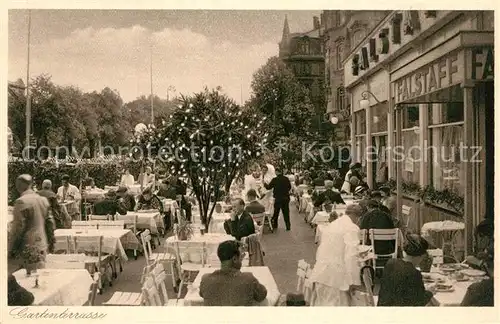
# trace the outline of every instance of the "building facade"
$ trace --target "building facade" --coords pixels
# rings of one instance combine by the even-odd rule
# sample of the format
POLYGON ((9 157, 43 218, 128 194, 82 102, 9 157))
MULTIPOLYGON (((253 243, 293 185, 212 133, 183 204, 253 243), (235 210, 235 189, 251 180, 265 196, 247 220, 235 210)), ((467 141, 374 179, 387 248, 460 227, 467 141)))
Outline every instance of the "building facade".
POLYGON ((327 103, 327 113, 337 118, 338 122, 335 128, 334 141, 338 146, 349 145, 351 133, 350 128, 350 110, 349 101, 346 95, 344 85, 344 68, 343 64, 344 56, 348 54, 352 48, 361 42, 361 40, 391 11, 362 11, 340 10, 324 10, 321 15, 321 26, 320 35, 324 42, 325 56, 325 99, 327 103))
POLYGON ((279 57, 293 72, 295 76, 309 91, 311 100, 317 112, 317 120, 315 121, 318 125, 318 129, 321 130, 321 126, 324 121, 322 117, 324 113, 326 105, 325 101, 324 76, 325 67, 324 62, 324 51, 323 42, 320 33, 320 21, 318 17, 313 17, 312 30, 301 33, 291 33, 289 27, 287 17, 285 17, 282 38, 279 44, 279 57))
MULTIPOLYGON (((474 227, 485 217, 493 217, 493 169, 494 165, 493 138, 494 126, 493 87, 494 36, 493 11, 393 11, 376 26, 344 59, 345 90, 350 94, 352 122, 351 133, 351 151, 366 168, 368 184, 372 187, 393 178, 397 185, 398 214, 404 205, 413 209, 409 227, 418 232, 424 224, 435 221, 452 220, 465 227, 457 229, 459 243, 464 243, 458 250, 472 252, 474 227)), ((456 247, 448 247, 452 253, 456 247)))

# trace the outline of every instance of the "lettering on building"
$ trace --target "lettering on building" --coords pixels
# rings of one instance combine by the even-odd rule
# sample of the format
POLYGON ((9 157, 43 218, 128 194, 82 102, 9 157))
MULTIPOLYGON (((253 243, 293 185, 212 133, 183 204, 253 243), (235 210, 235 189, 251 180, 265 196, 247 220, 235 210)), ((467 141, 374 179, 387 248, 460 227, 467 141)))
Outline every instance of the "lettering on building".
POLYGON ((459 70, 463 71, 463 67, 459 65, 457 53, 440 59, 428 65, 423 67, 412 73, 400 79, 395 82, 395 89, 396 101, 397 103, 412 99, 417 97, 452 85, 462 81, 462 78, 456 77, 459 70))
POLYGON ((493 47, 489 47, 485 48, 472 48, 472 57, 471 79, 476 80, 486 80, 493 79, 494 75, 494 54, 493 47))

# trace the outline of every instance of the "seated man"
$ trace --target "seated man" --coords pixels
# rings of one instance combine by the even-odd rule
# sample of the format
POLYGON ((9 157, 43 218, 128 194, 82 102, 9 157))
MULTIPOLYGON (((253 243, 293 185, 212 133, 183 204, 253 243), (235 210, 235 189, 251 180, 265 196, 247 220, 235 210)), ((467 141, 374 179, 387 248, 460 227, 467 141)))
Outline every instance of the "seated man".
POLYGON ((265 212, 265 208, 262 204, 257 201, 257 194, 255 190, 254 189, 250 189, 247 193, 247 200, 250 202, 246 205, 245 210, 245 211, 251 214, 260 214, 265 212))
POLYGON ((13 274, 9 274, 8 277, 8 306, 27 306, 31 305, 34 301, 34 295, 19 284, 13 274))
POLYGON ((251 216, 245 209, 245 204, 242 199, 238 198, 233 201, 232 205, 233 207, 231 215, 231 219, 224 222, 224 228, 227 234, 231 235, 237 239, 238 241, 242 238, 250 235, 255 233, 255 227, 254 222, 251 216))
POLYGON ((325 181, 325 186, 326 190, 317 196, 317 197, 314 201, 314 206, 317 207, 321 206, 321 205, 327 201, 331 203, 340 204, 345 204, 345 203, 341 196, 339 192, 333 190, 333 181, 329 180, 325 181))
MULTIPOLYGON (((386 213, 379 208, 379 202, 370 199, 367 203, 367 211, 362 217, 360 224, 360 229, 391 229, 395 228, 393 221, 390 215, 386 213)), ((395 241, 375 241, 374 251, 378 254, 389 254, 394 252, 395 246, 395 241)))
POLYGON ((116 192, 113 190, 109 190, 106 194, 104 200, 99 201, 94 204, 94 215, 115 215, 118 213, 122 215, 126 215, 127 211, 124 207, 119 204, 116 198, 116 192))
POLYGON ((121 208, 126 210, 127 211, 134 211, 136 203, 134 195, 128 193, 128 188, 125 186, 120 186, 117 191, 117 193, 118 201, 121 206, 121 208))
POLYGON ((263 301, 267 295, 267 289, 250 273, 240 271, 244 254, 240 252, 240 245, 235 241, 225 241, 220 244, 217 251, 218 258, 220 259, 221 265, 220 270, 216 270, 212 273, 204 275, 201 280, 199 292, 200 296, 204 299, 204 306, 251 306, 263 301))
POLYGON ((160 213, 164 212, 163 208, 163 204, 158 197, 154 193, 153 195, 152 189, 148 187, 142 193, 139 197, 136 205, 135 210, 146 210, 157 209, 160 213))

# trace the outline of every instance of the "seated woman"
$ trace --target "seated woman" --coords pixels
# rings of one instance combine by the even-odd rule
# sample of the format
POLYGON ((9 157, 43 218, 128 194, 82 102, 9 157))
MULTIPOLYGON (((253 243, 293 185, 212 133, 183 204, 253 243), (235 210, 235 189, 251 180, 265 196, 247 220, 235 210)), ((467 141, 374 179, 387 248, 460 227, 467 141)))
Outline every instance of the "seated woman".
POLYGON ((408 236, 403 248, 404 254, 403 259, 391 259, 386 263, 381 281, 379 296, 378 301, 378 306, 394 306, 398 307, 405 306, 426 306, 431 300, 433 293, 425 289, 421 273, 416 267, 420 264, 427 254, 428 242, 419 235, 413 235, 408 236))
POLYGON ((157 209, 160 213, 164 212, 163 208, 163 204, 157 195, 153 194, 152 189, 148 187, 142 193, 139 197, 136 206, 135 210, 146 210, 157 209))
POLYGON ((461 306, 476 306, 474 307, 494 306, 494 244, 492 240, 490 244, 486 251, 478 256, 484 261, 484 269, 489 277, 479 282, 474 283, 468 287, 467 291, 462 301, 461 306))

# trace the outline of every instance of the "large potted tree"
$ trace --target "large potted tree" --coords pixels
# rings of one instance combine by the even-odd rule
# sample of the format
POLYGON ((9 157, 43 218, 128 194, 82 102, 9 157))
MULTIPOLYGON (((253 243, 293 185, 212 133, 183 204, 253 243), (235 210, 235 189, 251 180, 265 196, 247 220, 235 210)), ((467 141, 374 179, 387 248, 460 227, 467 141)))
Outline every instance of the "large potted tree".
POLYGON ((158 125, 148 125, 147 130, 135 135, 133 141, 137 146, 133 155, 142 149, 142 153, 156 159, 157 164, 162 165, 170 174, 188 178, 199 206, 201 221, 207 227, 215 207, 215 200, 225 188, 229 188, 238 171, 250 160, 259 158, 262 154, 266 144, 268 135, 264 126, 265 117, 261 118, 258 113, 249 108, 243 109, 227 96, 216 90, 205 90, 190 96, 181 96, 179 105, 168 118, 158 125))

